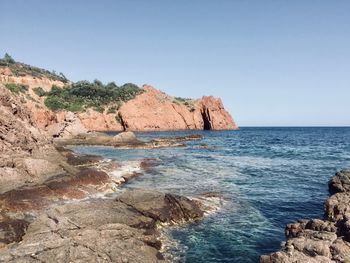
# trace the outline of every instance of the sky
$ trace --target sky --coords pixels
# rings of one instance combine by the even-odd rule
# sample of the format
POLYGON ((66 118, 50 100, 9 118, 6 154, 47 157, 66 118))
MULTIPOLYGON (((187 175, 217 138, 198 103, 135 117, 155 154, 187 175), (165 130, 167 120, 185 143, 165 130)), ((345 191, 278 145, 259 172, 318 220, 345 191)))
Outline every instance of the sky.
POLYGON ((350 1, 344 0, 263 0, 175 0, 94 0, 56 0, 0 0, 0 56, 7 52, 18 61, 63 73, 73 81, 98 79, 104 82, 114 81, 118 84, 130 82, 140 85, 149 84, 174 96, 198 98, 205 94, 221 97, 227 110, 231 113, 239 126, 350 126, 350 1))

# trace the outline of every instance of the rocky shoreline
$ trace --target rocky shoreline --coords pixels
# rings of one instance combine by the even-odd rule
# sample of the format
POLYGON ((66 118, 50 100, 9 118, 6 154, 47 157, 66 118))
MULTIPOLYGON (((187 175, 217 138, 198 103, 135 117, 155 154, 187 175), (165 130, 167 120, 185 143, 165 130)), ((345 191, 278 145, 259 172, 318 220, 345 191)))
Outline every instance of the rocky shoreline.
POLYGON ((343 170, 335 174, 329 182, 329 190, 331 195, 327 200, 325 204, 325 219, 300 220, 295 223, 287 225, 285 232, 287 240, 280 251, 267 255, 260 256, 260 263, 290 263, 294 262, 313 263, 346 263, 350 262, 350 170, 343 170))
POLYGON ((31 116, 17 98, 0 86, 0 91, 4 94, 0 98, 0 151, 0 262, 166 262, 160 251, 162 247, 160 225, 170 225, 196 221, 202 218, 209 207, 199 200, 171 194, 139 189, 120 191, 120 186, 126 183, 154 165, 155 160, 145 159, 138 162, 135 169, 123 170, 123 166, 116 161, 104 160, 100 156, 80 155, 65 147, 69 145, 98 145, 123 148, 138 148, 185 147, 184 142, 203 139, 198 135, 155 139, 150 141, 139 141, 132 132, 121 133, 112 137, 101 133, 90 132, 75 134, 70 131, 69 136, 53 139, 46 133, 36 128, 31 116))
MULTIPOLYGON (((140 189, 121 192, 109 198, 104 195, 108 193, 114 193, 118 187, 139 174, 135 173, 128 173, 118 179, 110 177, 109 171, 118 170, 118 163, 102 160, 99 156, 79 155, 60 146, 59 150, 62 155, 67 158, 67 163, 80 171, 73 175, 64 174, 50 178, 41 184, 22 186, 0 194, 0 262, 49 262, 53 260, 57 262, 166 262, 160 251, 163 245, 160 240, 161 232, 158 225, 169 225, 196 221, 203 217, 206 207, 199 201, 180 196, 153 191, 148 191, 140 189)), ((147 169, 151 164, 152 160, 145 160, 140 163, 141 169, 147 169)))

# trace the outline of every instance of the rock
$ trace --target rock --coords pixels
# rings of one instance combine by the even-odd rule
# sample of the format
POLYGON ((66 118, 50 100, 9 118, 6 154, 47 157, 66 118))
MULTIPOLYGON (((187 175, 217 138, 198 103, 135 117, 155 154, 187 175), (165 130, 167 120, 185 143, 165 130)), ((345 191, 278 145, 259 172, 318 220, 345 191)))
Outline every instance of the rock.
POLYGON ((117 198, 117 200, 129 206, 134 208, 142 213, 142 214, 164 223, 170 223, 184 221, 195 220, 203 217, 203 212, 197 203, 188 199, 188 198, 175 195, 166 194, 159 192, 150 191, 144 190, 131 190, 124 193, 117 198))
POLYGON ((331 196, 326 202, 325 208, 327 217, 332 221, 335 222, 342 220, 346 217, 350 218, 350 197, 349 193, 348 193, 340 192, 342 193, 337 193, 331 196))
MULTIPOLYGON (((74 120, 63 120, 61 112, 53 112, 48 109, 45 104, 45 97, 42 97, 35 93, 33 89, 40 86, 45 92, 50 91, 53 85, 63 88, 68 82, 61 79, 47 77, 42 73, 40 77, 27 74, 23 76, 15 76, 9 67, 0 66, 0 83, 4 84, 11 83, 26 85, 28 90, 23 98, 28 109, 30 110, 33 120, 40 129, 47 129, 50 135, 57 137, 75 134, 83 132, 82 127, 87 130, 100 131, 127 131, 125 130, 138 131, 171 130, 216 130, 237 129, 237 126, 230 115, 224 108, 221 100, 210 96, 205 96, 198 100, 176 98, 168 95, 148 85, 143 86, 143 93, 121 105, 117 112, 109 112, 106 107, 103 112, 98 112, 91 108, 85 110, 74 115, 80 121, 74 120), (68 126, 73 130, 67 128, 67 122, 72 124, 68 126), (68 129, 67 133, 63 133, 62 131, 68 129)), ((63 115, 68 114, 63 111, 63 115)))
POLYGON ((137 141, 136 135, 132 132, 128 131, 130 132, 123 132, 118 134, 112 138, 112 141, 116 143, 132 143, 137 141))
POLYGON ((286 227, 286 233, 287 241, 280 251, 267 255, 262 255, 259 262, 266 263, 299 262, 350 262, 350 211, 349 170, 342 170, 335 175, 329 182, 329 189, 332 194, 326 202, 325 209, 326 220, 315 219, 309 220, 300 220, 296 223, 290 224, 286 227))
POLYGON ((0 84, 0 176, 0 193, 7 191, 25 184, 29 181, 34 182, 38 182, 46 179, 50 176, 62 172, 61 164, 64 162, 64 158, 57 152, 52 143, 41 130, 37 128, 29 110, 23 105, 18 97, 10 92, 0 84))
POLYGON ((24 235, 18 238, 23 240, 19 243, 13 243, 0 250, 0 261, 13 262, 116 262, 165 262, 163 257, 159 252, 161 244, 158 238, 159 232, 155 229, 157 221, 170 222, 174 220, 181 221, 200 216, 199 207, 197 203, 186 198, 155 192, 134 190, 121 194, 117 200, 107 199, 92 200, 83 202, 65 204, 42 212, 28 227, 24 235))
POLYGON ((350 170, 344 170, 337 172, 335 176, 333 177, 332 178, 329 183, 329 189, 331 194, 334 194, 340 192, 350 192, 350 170))
POLYGON ((267 256, 265 255, 260 257, 260 263, 336 263, 330 259, 326 257, 320 256, 310 257, 301 252, 297 251, 283 252, 285 251, 281 252, 277 252, 267 256))
POLYGON ((183 136, 167 137, 161 137, 153 140, 153 142, 178 142, 191 141, 195 141, 202 140, 204 136, 196 134, 194 135, 183 136))
POLYGON ((225 110, 222 102, 220 98, 215 98, 212 96, 203 96, 198 102, 197 107, 199 107, 200 111, 203 121, 203 130, 222 130, 237 129, 236 125, 229 113, 225 110))
POLYGON ((17 76, 7 67, 2 67, 1 65, 0 70, 0 83, 4 84, 8 83, 12 83, 24 85, 28 86, 31 89, 37 87, 41 87, 46 91, 52 90, 51 89, 53 85, 54 85, 58 87, 63 87, 64 83, 61 81, 57 80, 53 80, 46 77, 38 77, 30 75, 21 76, 17 76))
POLYGON ((89 131, 81 122, 77 115, 71 112, 61 112, 58 118, 61 120, 48 126, 45 129, 50 137, 61 138, 72 138, 79 135, 80 134, 84 133, 88 133, 89 131))
POLYGON ((350 262, 350 244, 347 242, 343 242, 345 241, 341 239, 337 239, 331 246, 330 248, 332 255, 333 260, 334 260, 337 262, 346 262, 344 263, 350 262))
POLYGON ((34 158, 24 158, 22 161, 23 164, 23 168, 30 176, 34 177, 38 177, 47 176, 49 177, 54 175, 57 174, 63 173, 64 171, 59 165, 58 163, 50 162, 49 160, 34 158))
POLYGON ((134 131, 174 130, 183 130, 224 129, 236 129, 237 127, 229 113, 224 110, 221 100, 213 97, 204 97, 199 100, 189 100, 182 102, 148 85, 143 86, 144 92, 133 99, 122 105, 119 111, 119 116, 124 129, 134 131))
POLYGON ((122 131, 125 129, 124 128, 117 117, 116 119, 116 114, 112 114, 104 113, 97 112, 91 109, 88 109, 87 111, 79 113, 78 116, 85 128, 89 130, 98 131, 122 131))
POLYGON ((183 147, 187 145, 178 142, 198 140, 204 138, 200 135, 183 136, 175 137, 167 137, 155 139, 146 142, 138 140, 135 135, 131 132, 124 132, 117 135, 113 137, 102 133, 92 132, 94 133, 80 134, 71 138, 59 138, 55 139, 55 143, 59 146, 72 145, 94 145, 111 146, 124 149, 148 149, 170 147, 183 147))

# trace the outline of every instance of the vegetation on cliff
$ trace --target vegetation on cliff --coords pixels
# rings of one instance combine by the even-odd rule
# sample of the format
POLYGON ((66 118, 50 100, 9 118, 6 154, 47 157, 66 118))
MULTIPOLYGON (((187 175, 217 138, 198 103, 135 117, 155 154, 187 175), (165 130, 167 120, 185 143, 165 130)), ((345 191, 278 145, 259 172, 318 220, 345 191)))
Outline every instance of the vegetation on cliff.
POLYGON ((61 82, 67 83, 68 81, 66 77, 65 77, 63 73, 57 73, 54 71, 51 72, 47 70, 36 67, 15 61, 7 52, 1 60, 0 58, 0 66, 8 67, 15 76, 25 76, 30 75, 39 78, 44 78, 44 77, 52 80, 63 81, 61 82))
POLYGON ((54 111, 65 110, 76 112, 84 110, 88 108, 92 108, 100 112, 104 112, 104 106, 110 105, 110 111, 115 111, 122 103, 134 98, 134 97, 143 92, 144 91, 134 84, 130 83, 125 84, 119 87, 113 82, 104 85, 101 81, 95 80, 94 82, 84 81, 80 81, 67 86, 63 88, 60 88, 53 86, 51 90, 44 95, 41 90, 37 90, 42 96, 46 96, 45 105, 50 109, 54 111))
POLYGON ((9 83, 10 84, 5 84, 5 87, 10 90, 10 91, 18 94, 19 93, 26 93, 24 92, 28 91, 28 86, 19 84, 9 83))

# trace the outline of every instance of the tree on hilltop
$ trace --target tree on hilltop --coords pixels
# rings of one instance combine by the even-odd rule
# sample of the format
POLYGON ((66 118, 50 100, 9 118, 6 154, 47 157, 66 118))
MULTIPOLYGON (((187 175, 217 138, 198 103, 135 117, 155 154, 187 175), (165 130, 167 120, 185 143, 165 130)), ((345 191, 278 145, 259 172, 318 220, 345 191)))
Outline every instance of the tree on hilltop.
POLYGON ((3 60, 7 63, 11 64, 15 63, 15 60, 7 53, 6 52, 3 58, 3 60))

